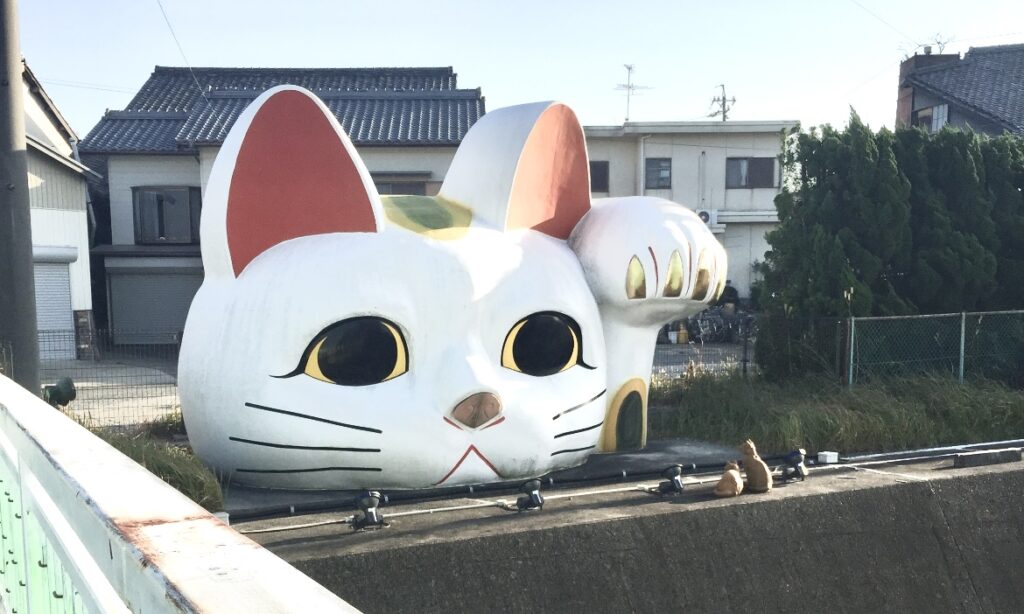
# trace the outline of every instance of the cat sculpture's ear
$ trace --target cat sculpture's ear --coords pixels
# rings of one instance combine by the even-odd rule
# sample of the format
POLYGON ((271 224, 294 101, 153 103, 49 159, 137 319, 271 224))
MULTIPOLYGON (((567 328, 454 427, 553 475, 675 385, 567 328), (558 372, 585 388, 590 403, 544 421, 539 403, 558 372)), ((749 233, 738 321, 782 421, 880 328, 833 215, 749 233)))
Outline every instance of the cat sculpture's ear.
POLYGON ((206 275, 238 276, 253 259, 276 244, 303 236, 340 232, 376 232, 382 229, 383 212, 378 195, 367 170, 335 117, 313 93, 295 86, 279 86, 264 93, 246 108, 229 133, 213 165, 204 200, 201 225, 202 254, 206 275))
POLYGON ((467 133, 455 155, 440 192, 443 197, 469 207, 483 222, 502 229, 531 228, 556 238, 567 239, 576 224, 590 208, 590 188, 589 167, 583 130, 573 111, 563 103, 541 102, 504 108, 485 114, 467 133))

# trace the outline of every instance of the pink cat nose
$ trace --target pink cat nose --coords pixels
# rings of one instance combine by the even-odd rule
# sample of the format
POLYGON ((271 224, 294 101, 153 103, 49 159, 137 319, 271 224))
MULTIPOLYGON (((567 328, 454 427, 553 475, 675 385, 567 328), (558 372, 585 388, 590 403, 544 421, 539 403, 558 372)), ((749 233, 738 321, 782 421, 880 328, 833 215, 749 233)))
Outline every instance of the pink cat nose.
POLYGON ((459 402, 451 412, 451 418, 457 422, 469 428, 474 429, 486 423, 500 414, 502 410, 500 398, 488 391, 474 394, 459 402))

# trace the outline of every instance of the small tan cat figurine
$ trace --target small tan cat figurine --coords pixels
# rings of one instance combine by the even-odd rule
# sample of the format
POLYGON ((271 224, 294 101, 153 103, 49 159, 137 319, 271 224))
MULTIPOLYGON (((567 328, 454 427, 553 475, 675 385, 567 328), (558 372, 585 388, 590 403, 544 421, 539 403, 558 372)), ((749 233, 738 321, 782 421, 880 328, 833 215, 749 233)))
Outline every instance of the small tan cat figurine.
POLYGON ((725 465, 725 470, 721 478, 715 488, 714 494, 719 497, 732 497, 740 495, 743 491, 744 485, 737 462, 730 462, 725 465))
POLYGON ((771 472, 765 463, 758 455, 754 442, 748 439, 744 443, 740 449, 743 455, 743 461, 747 476, 747 480, 746 487, 748 491, 758 493, 766 493, 771 491, 773 483, 771 472))

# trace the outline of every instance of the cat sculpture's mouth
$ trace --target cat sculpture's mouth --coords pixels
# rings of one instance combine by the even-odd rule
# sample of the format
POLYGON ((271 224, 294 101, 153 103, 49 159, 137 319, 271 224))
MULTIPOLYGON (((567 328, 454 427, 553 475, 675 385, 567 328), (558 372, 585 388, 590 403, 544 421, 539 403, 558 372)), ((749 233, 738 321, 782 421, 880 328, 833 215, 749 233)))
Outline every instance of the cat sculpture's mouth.
MULTIPOLYGON (((475 446, 471 444, 467 448, 463 454, 453 466, 434 486, 440 485, 446 482, 462 468, 469 458, 470 462, 475 461, 473 469, 466 468, 473 474, 479 474, 483 466, 489 469, 493 474, 499 478, 503 477, 494 465, 475 446)), ((482 477, 472 481, 485 481, 482 477)))

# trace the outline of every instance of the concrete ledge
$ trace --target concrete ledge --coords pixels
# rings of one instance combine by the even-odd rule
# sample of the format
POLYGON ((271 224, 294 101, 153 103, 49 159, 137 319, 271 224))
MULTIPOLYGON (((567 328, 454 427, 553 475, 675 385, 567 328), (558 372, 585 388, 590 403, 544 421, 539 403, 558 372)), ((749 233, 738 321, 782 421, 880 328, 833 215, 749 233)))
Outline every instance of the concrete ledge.
POLYGON ((615 501, 584 499, 533 515, 420 516, 378 533, 351 534, 336 525, 319 532, 266 534, 261 542, 364 612, 550 611, 555 612, 940 612, 1019 611, 1024 599, 1024 513, 1020 504, 1024 486, 1024 471, 1017 465, 951 471, 948 460, 940 464, 814 476, 806 483, 783 486, 771 494, 713 501, 706 486, 672 501, 629 492, 615 501))

